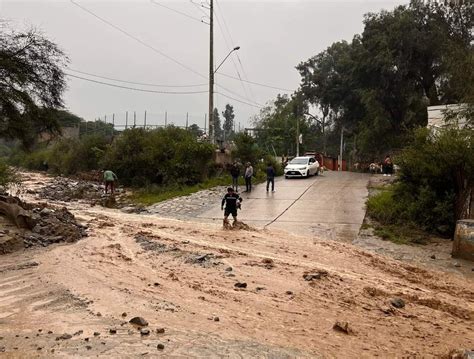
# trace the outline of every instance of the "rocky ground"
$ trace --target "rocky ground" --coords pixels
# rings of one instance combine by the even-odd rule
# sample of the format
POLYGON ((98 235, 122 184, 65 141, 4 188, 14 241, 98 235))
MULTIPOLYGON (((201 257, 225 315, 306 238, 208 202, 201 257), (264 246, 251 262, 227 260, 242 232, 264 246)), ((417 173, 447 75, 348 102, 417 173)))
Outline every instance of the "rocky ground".
MULTIPOLYGON (((282 231, 257 230, 225 231, 216 225, 160 218, 155 215, 132 214, 75 201, 67 207, 81 224, 88 227, 88 237, 71 244, 29 249, 1 256, 0 269, 0 355, 10 358, 59 357, 169 357, 290 358, 352 357, 461 357, 474 347, 474 282, 457 273, 447 273, 402 262, 349 244, 292 235, 282 231)), ((25 185, 32 187, 38 182, 47 180, 33 177, 25 185)), ((27 194, 24 198, 34 202, 34 195, 27 194)), ((53 199, 47 205, 57 205, 53 199)))

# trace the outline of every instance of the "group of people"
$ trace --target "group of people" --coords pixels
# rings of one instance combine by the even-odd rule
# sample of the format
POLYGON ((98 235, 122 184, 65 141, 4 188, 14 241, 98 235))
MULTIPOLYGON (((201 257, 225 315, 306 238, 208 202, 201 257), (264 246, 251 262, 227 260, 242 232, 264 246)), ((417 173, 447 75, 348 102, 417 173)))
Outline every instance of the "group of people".
POLYGON ((374 162, 373 162, 369 165, 369 169, 371 173, 376 173, 380 171, 383 173, 383 176, 392 176, 392 175, 394 171, 394 166, 391 158, 390 155, 387 155, 382 163, 378 164, 374 162))
MULTIPOLYGON (((237 221, 237 209, 240 209, 242 200, 238 192, 240 174, 241 176, 240 165, 238 162, 234 162, 230 168, 230 172, 232 179, 232 187, 227 187, 227 192, 222 199, 221 210, 224 210, 224 225, 228 224, 228 219, 229 215, 233 215, 234 223, 237 221)), ((269 192, 271 184, 271 191, 275 192, 275 181, 276 172, 272 164, 268 163, 266 170, 266 191, 269 192)), ((246 162, 245 168, 243 176, 245 181, 246 188, 244 192, 252 192, 252 178, 255 174, 254 170, 250 162, 246 162)))

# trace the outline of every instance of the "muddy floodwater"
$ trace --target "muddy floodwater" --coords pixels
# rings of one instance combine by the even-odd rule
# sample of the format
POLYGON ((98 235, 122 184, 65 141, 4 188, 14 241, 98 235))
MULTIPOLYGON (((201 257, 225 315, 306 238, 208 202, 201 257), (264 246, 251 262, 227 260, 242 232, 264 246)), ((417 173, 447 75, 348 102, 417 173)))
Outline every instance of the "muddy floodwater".
MULTIPOLYGON (((256 225, 248 230, 224 231, 219 223, 161 218, 157 215, 129 213, 77 201, 66 204, 77 220, 87 227, 87 236, 74 243, 29 248, 0 256, 0 357, 13 358, 87 357, 246 358, 361 358, 442 357, 452 351, 474 350, 474 282, 461 272, 444 271, 415 262, 400 260, 348 243, 302 234, 293 234, 278 227, 263 229, 256 225), (141 317, 147 322, 146 326, 129 323, 133 317, 141 317)), ((39 175, 30 175, 26 185, 34 188, 49 180, 39 175)), ((32 194, 24 194, 29 201, 45 201, 32 194)))

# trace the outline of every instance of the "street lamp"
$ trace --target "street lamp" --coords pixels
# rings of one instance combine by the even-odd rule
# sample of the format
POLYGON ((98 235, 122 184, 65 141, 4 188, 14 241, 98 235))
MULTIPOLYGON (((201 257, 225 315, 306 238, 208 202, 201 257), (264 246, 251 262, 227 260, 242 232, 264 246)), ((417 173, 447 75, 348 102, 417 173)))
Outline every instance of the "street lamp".
MULTIPOLYGON (((213 50, 211 45, 210 67, 209 80, 209 136, 212 144, 215 144, 214 118, 213 113, 214 115, 214 103, 213 99, 214 91, 214 76, 217 71, 223 64, 232 53, 240 49, 240 46, 234 47, 227 55, 217 67, 214 71, 212 64, 213 64, 213 50)), ((212 45, 212 40, 211 43, 212 45)))

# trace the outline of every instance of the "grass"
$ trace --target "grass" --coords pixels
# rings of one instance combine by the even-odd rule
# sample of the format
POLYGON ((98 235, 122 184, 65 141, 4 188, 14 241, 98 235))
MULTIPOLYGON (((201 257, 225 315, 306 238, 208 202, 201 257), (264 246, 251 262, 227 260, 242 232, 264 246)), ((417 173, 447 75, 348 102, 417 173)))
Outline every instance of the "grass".
POLYGON ((384 225, 378 224, 374 226, 374 234, 384 240, 387 240, 397 244, 427 244, 428 240, 427 238, 427 234, 419 229, 414 227, 410 225, 384 225))
MULTIPOLYGON (((218 186, 230 186, 232 182, 230 175, 226 175, 224 176, 214 177, 209 179, 204 182, 190 186, 180 185, 161 186, 153 185, 141 190, 134 192, 129 198, 135 203, 146 206, 177 197, 189 195, 196 192, 218 186)), ((257 178, 253 178, 253 183, 260 183, 264 180, 259 175, 257 178)), ((239 177, 239 186, 245 186, 243 178, 239 177)))

